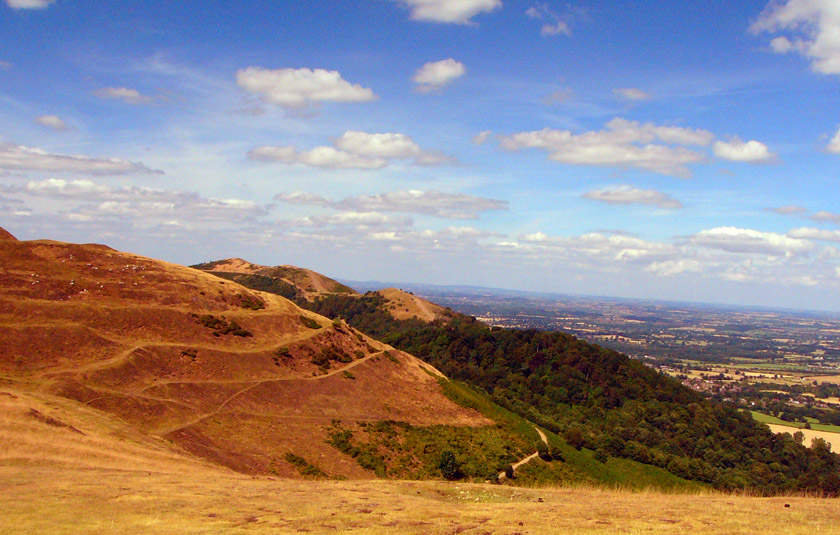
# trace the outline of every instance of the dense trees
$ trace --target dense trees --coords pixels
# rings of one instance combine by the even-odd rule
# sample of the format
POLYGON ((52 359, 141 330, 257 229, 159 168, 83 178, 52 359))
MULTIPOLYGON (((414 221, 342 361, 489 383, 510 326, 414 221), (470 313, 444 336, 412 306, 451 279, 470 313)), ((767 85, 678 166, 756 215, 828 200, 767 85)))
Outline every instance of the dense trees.
POLYGON ((775 435, 748 414, 724 404, 707 400, 678 382, 616 352, 581 341, 565 333, 490 328, 462 314, 448 322, 397 321, 383 308, 380 296, 371 294, 356 298, 335 296, 324 298, 308 306, 327 317, 342 317, 352 326, 429 362, 448 375, 480 387, 498 404, 565 437, 573 447, 594 449, 597 458, 622 457, 661 467, 682 478, 705 482, 722 489, 750 489, 767 494, 799 490, 836 495, 840 490, 840 461, 822 443, 809 450, 789 435, 775 435))

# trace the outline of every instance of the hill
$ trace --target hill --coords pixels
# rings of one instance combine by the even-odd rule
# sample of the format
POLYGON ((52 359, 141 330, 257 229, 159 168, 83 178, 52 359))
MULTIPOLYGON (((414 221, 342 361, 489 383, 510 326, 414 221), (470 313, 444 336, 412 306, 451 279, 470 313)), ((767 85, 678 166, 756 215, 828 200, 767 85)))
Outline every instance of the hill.
POLYGON ((280 296, 250 290, 201 271, 113 250, 102 245, 0 240, 0 375, 16 392, 75 400, 80 408, 92 407, 129 423, 139 434, 166 439, 183 451, 242 472, 299 476, 302 466, 331 476, 372 477, 376 471, 361 466, 352 455, 340 454, 328 441, 338 420, 344 431, 385 420, 396 420, 412 426, 453 425, 480 427, 492 423, 477 412, 449 401, 438 381, 438 371, 409 355, 377 342, 340 322, 334 322, 298 307, 280 296))
POLYGON ((311 301, 321 296, 333 294, 358 295, 353 289, 312 270, 285 265, 272 267, 254 264, 238 258, 232 258, 194 265, 190 267, 210 272, 237 282, 246 281, 250 287, 263 285, 269 290, 289 298, 296 298, 311 301))
POLYGON ((400 320, 415 319, 428 323, 438 320, 446 320, 456 316, 451 310, 416 296, 412 293, 395 288, 387 288, 373 292, 381 297, 386 301, 383 305, 384 309, 392 315, 394 319, 400 320))
POLYGON ((416 318, 398 320, 388 311, 384 297, 374 292, 355 297, 329 295, 303 305, 328 317, 340 318, 364 332, 423 359, 451 377, 477 387, 481 393, 517 415, 561 436, 578 450, 591 452, 600 462, 616 457, 658 467, 675 476, 725 489, 749 488, 767 494, 798 490, 836 495, 840 492, 840 458, 819 441, 810 449, 790 435, 773 435, 769 429, 735 407, 708 400, 677 382, 619 353, 590 344, 563 333, 491 328, 461 314, 427 323, 416 318))

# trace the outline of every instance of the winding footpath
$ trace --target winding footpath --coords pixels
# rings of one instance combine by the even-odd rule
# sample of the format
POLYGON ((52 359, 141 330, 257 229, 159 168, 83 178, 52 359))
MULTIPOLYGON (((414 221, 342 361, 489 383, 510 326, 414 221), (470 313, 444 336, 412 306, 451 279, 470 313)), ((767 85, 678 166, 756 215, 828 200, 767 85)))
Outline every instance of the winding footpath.
MULTIPOLYGON (((534 453, 518 461, 511 466, 515 474, 516 469, 529 462, 535 459, 539 456, 539 452, 534 452, 534 453)), ((549 445, 546 436, 543 431, 538 428, 539 427, 534 426, 534 428, 537 432, 543 442, 547 446, 549 445)), ((504 470, 498 474, 497 478, 499 482, 503 481, 508 478, 504 470)))

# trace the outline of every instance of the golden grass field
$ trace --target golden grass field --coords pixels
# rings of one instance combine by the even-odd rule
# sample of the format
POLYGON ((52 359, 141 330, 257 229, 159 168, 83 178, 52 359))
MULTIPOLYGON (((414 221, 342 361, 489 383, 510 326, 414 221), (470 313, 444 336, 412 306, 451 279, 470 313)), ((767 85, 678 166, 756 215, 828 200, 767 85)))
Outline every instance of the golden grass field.
POLYGON ((757 498, 720 494, 664 494, 652 492, 625 492, 588 488, 525 489, 505 486, 438 482, 268 480, 229 473, 197 471, 164 473, 123 470, 84 470, 58 471, 49 468, 0 466, 0 534, 32 535, 79 534, 247 534, 271 533, 530 534, 668 534, 672 533, 713 534, 840 534, 840 501, 800 497, 757 498))
POLYGON ((424 481, 420 482, 375 480, 313 481, 242 475, 194 457, 171 442, 146 435, 109 414, 57 397, 5 388, 0 400, 0 535, 119 534, 131 535, 304 533, 497 534, 725 534, 840 534, 840 500, 808 497, 758 498, 712 492, 686 493, 637 492, 581 487, 527 489, 501 485, 424 481))

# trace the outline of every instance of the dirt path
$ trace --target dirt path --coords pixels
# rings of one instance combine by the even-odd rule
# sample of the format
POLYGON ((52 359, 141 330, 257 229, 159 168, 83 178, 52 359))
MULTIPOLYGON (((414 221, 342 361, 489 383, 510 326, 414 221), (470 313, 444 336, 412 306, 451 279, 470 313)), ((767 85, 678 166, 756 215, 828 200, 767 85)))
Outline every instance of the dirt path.
MULTIPOLYGON (((539 452, 534 452, 534 453, 518 461, 512 465, 513 471, 514 471, 523 465, 535 459, 539 456, 539 452)), ((546 436, 542 430, 535 426, 533 427, 537 432, 545 445, 548 446, 548 441, 546 436)), ((498 474, 497 478, 499 482, 503 481, 508 478, 504 470, 498 474)))
MULTIPOLYGON (((157 430, 155 434, 165 435, 178 430, 186 428, 218 414, 223 410, 226 405, 241 395, 264 384, 277 382, 292 381, 311 381, 324 379, 346 371, 359 365, 382 353, 382 351, 367 356, 361 359, 356 360, 341 368, 336 369, 326 374, 311 377, 270 379, 256 382, 230 396, 221 403, 218 408, 195 418, 186 423, 171 427, 157 430)), ((178 383, 176 380, 168 384, 178 383)), ((202 383, 207 383, 210 381, 206 381, 202 383)), ((540 432, 541 436, 545 436, 540 432)))

